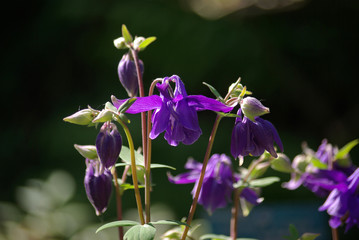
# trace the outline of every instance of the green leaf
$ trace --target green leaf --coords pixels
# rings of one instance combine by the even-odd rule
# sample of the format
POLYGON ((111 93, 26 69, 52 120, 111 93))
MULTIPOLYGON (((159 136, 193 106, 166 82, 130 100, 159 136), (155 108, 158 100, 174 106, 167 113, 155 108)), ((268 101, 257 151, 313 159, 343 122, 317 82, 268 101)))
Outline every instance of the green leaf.
POLYGON ((105 109, 108 109, 114 112, 117 112, 117 110, 115 106, 110 102, 106 102, 105 107, 105 109))
POLYGON ((124 236, 124 240, 153 240, 155 236, 156 230, 153 226, 148 224, 143 224, 145 225, 138 225, 134 226, 128 230, 124 236))
POLYGON ((136 100, 136 98, 130 98, 128 99, 119 107, 117 111, 120 113, 125 113, 128 109, 136 100))
POLYGON ((318 168, 319 169, 328 169, 328 168, 327 164, 326 164, 322 162, 318 159, 313 157, 314 158, 310 158, 312 159, 310 160, 314 167, 318 168))
POLYGON ((177 169, 173 167, 168 165, 161 164, 157 164, 153 163, 155 164, 151 164, 151 168, 168 168, 174 170, 175 170, 177 169))
MULTIPOLYGON (((130 149, 128 147, 124 146, 123 145, 120 154, 120 158, 126 163, 130 165, 131 165, 131 156, 130 149)), ((143 157, 139 152, 135 151, 135 155, 136 165, 144 166, 144 162, 143 157)))
POLYGON ((209 84, 205 82, 202 83, 207 86, 210 90, 216 97, 217 98, 221 101, 223 101, 223 99, 221 95, 219 93, 214 87, 209 84))
POLYGON ((216 112, 218 114, 223 117, 234 117, 235 118, 240 117, 240 116, 236 114, 230 113, 216 112))
POLYGON ((156 37, 150 37, 146 38, 138 47, 138 50, 143 50, 149 45, 156 40, 156 37))
POLYGON ((155 222, 150 222, 150 224, 154 224, 154 225, 158 224, 163 225, 182 225, 189 226, 184 222, 172 220, 159 220, 155 222))
POLYGON ((131 35, 126 26, 126 25, 123 24, 122 27, 122 35, 125 40, 126 43, 129 43, 133 41, 133 39, 131 35))
POLYGON ((289 227, 289 231, 291 235, 291 236, 293 239, 297 239, 299 238, 299 234, 296 228, 293 224, 290 224, 289 227))
MULTIPOLYGON (((210 239, 215 240, 230 240, 231 238, 231 237, 223 235, 211 234, 205 234, 200 237, 200 240, 210 239)), ((238 238, 235 240, 257 240, 259 239, 249 238, 238 238)))
POLYGON ((312 233, 304 233, 300 238, 300 240, 313 240, 317 238, 320 234, 312 233))
POLYGON ((98 233, 98 232, 108 228, 117 227, 131 226, 140 225, 140 223, 135 221, 125 220, 119 220, 121 221, 116 221, 105 224, 100 227, 96 230, 96 233, 98 233))
POLYGON ((359 139, 356 139, 352 141, 347 144, 339 150, 335 157, 335 159, 341 159, 345 158, 347 154, 351 151, 352 148, 356 146, 359 142, 359 139))
POLYGON ((265 177, 267 178, 256 179, 252 180, 249 182, 250 186, 255 187, 265 187, 270 185, 276 182, 279 182, 280 180, 280 178, 276 177, 265 177))
MULTIPOLYGON (((123 145, 120 154, 120 158, 126 163, 118 163, 115 165, 116 167, 128 165, 131 165, 131 157, 130 150, 128 147, 124 146, 123 145)), ((138 153, 140 152, 135 151, 135 155, 136 165, 143 167, 144 167, 144 162, 142 154, 138 153)), ((151 163, 151 168, 168 168, 174 170, 176 170, 177 169, 173 167, 168 165, 160 164, 153 163, 152 165, 151 163)))

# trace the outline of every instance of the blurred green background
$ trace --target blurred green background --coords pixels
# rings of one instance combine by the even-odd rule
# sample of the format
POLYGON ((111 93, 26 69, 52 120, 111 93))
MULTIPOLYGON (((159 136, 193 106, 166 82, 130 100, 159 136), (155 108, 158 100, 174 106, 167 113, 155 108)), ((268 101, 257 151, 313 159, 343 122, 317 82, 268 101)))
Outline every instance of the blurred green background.
MULTIPOLYGON (((112 41, 121 35, 121 25, 125 23, 133 35, 156 36, 158 40, 139 55, 145 65, 145 88, 155 78, 177 74, 182 78, 189 94, 212 95, 202 82, 215 86, 224 96, 229 85, 241 76, 243 82, 272 112, 264 118, 271 121, 276 127, 284 144, 285 152, 291 159, 301 152, 301 143, 306 140, 310 147, 316 150, 323 138, 340 147, 358 137, 359 104, 357 95, 359 40, 359 5, 358 1, 312 0, 211 1, 191 0, 176 1, 154 0, 103 1, 85 0, 64 0, 60 1, 32 1, 10 2, 2 10, 12 14, 2 16, 3 29, 1 63, 1 93, 4 110, 0 145, 2 150, 1 202, 16 202, 16 187, 25 184, 27 178, 47 178, 54 169, 63 169, 75 178, 76 185, 75 200, 87 201, 83 188, 85 166, 84 161, 74 148, 73 144, 94 144, 98 130, 69 124, 61 119, 89 105, 100 110, 112 94, 125 99, 126 94, 117 77, 117 65, 124 52, 116 49, 112 41)), ((153 161, 174 166, 178 169, 173 174, 181 173, 188 155, 202 162, 206 145, 215 115, 209 112, 201 112, 199 116, 203 133, 199 141, 190 146, 169 147, 162 135, 153 142, 153 161)), ((154 203, 172 204, 175 217, 179 219, 187 214, 191 200, 190 192, 193 186, 175 186, 167 183, 166 170, 154 170, 153 180, 156 185, 152 197, 154 203)), ((279 183, 262 193, 267 202, 316 202, 319 206, 322 202, 305 189, 293 192, 281 189, 279 183)), ((230 153, 230 139, 233 119, 224 119, 215 142, 213 153, 230 153)), ((131 127, 137 147, 140 143, 139 116, 131 116, 131 127)), ((133 194, 129 192, 125 197, 125 208, 135 207, 133 194)), ((111 207, 104 217, 105 221, 113 220, 115 209, 111 207)), ((351 154, 354 163, 359 164, 359 151, 356 147, 351 154)), ((352 230, 345 238, 349 239, 357 230, 352 230)), ((283 181, 287 181, 290 176, 281 175, 283 181)))

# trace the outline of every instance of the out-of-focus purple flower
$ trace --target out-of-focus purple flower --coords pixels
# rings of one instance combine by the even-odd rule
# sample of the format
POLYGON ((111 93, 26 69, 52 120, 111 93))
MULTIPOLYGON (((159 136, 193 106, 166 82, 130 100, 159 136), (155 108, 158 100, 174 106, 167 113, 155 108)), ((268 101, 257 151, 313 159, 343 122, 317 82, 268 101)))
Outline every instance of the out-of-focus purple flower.
POLYGON ((328 197, 329 193, 334 189, 344 190, 346 184, 346 180, 349 175, 352 174, 355 169, 353 165, 346 167, 342 167, 335 162, 335 156, 338 151, 338 149, 330 144, 328 144, 326 139, 324 138, 316 153, 305 145, 304 144, 303 153, 295 157, 292 164, 292 168, 296 171, 292 173, 291 180, 288 182, 283 184, 283 187, 292 190, 296 189, 301 185, 303 185, 319 197, 328 197), (323 165, 319 169, 319 165, 323 165))
POLYGON ((259 156, 263 154, 264 150, 267 150, 273 157, 277 157, 277 154, 274 148, 274 142, 276 143, 281 151, 283 151, 283 146, 279 136, 274 126, 270 122, 259 117, 255 117, 255 122, 251 121, 250 119, 245 116, 242 119, 241 109, 239 109, 237 113, 240 116, 236 118, 235 125, 232 132, 231 145, 231 153, 235 159, 240 156, 244 157, 248 155, 259 156))
POLYGON ((85 176, 84 183, 85 188, 88 199, 95 209, 97 215, 100 215, 106 211, 112 191, 112 177, 111 172, 107 169, 103 169, 101 163, 97 160, 92 160, 86 159, 86 163, 87 167, 85 176))
MULTIPOLYGON (((168 143, 173 146, 177 146, 181 142, 184 144, 189 145, 195 142, 202 133, 198 121, 197 111, 208 110, 224 112, 228 112, 233 109, 216 100, 200 95, 187 95, 184 85, 180 78, 174 74, 173 76, 163 78, 162 83, 158 83, 156 86, 160 93, 160 96, 155 95, 144 97, 138 97, 126 112, 132 114, 153 110, 152 121, 153 125, 150 134, 150 139, 155 139, 160 133, 165 132, 164 136, 168 143), (170 85, 170 81, 175 83, 175 89, 173 91, 170 85)), ((118 108, 125 100, 119 100, 112 96, 113 105, 118 108)))
POLYGON ((343 189, 336 188, 332 191, 323 205, 318 209, 321 211, 325 211, 331 216, 329 224, 332 228, 336 228, 340 226, 343 221, 346 225, 345 231, 347 231, 356 224, 359 228, 359 196, 358 192, 359 176, 359 167, 353 174, 349 176, 346 182, 347 186, 343 189))
MULTIPOLYGON (((236 176, 234 176, 232 169, 232 164, 230 158, 224 154, 213 154, 209 160, 203 182, 198 201, 205 209, 211 213, 216 209, 224 207, 231 201, 231 195, 233 191, 233 184, 236 180, 236 176)), ((168 175, 170 182, 177 184, 181 184, 196 183, 192 191, 192 195, 194 196, 196 191, 200 174, 202 168, 202 164, 192 159, 189 159, 184 167, 191 171, 175 176, 168 175)), ((251 203, 255 205, 259 204, 258 196, 252 189, 246 188, 242 190, 241 196, 251 203)))
POLYGON ((99 133, 97 136, 96 141, 96 145, 97 153, 99 157, 101 162, 106 168, 110 168, 115 165, 116 162, 119 156, 122 146, 122 139, 120 134, 115 124, 110 122, 105 122, 101 128, 99 133))
MULTIPOLYGON (((127 53, 128 54, 124 54, 118 66, 118 73, 120 81, 123 86, 127 92, 129 96, 130 97, 134 97, 137 95, 138 89, 137 71, 136 68, 135 63, 134 61, 130 59, 130 55, 127 53)), ((143 61, 139 60, 139 68, 140 66, 141 75, 143 75, 144 69, 143 61)))

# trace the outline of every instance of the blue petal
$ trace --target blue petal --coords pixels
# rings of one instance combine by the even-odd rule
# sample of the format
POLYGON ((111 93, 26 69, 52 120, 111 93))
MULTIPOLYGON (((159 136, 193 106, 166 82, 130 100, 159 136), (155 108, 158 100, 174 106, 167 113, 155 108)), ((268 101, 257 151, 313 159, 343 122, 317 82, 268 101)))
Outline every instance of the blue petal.
POLYGON ((152 139, 156 138, 159 134, 166 130, 166 129, 169 125, 170 117, 170 113, 165 103, 162 103, 162 107, 154 112, 152 118, 152 122, 153 124, 152 129, 150 133, 150 138, 152 139))
POLYGON ((186 97, 189 106, 194 107, 196 111, 209 110, 219 112, 230 112, 233 108, 234 107, 229 107, 222 103, 214 99, 206 97, 202 95, 190 95, 186 97))
MULTIPOLYGON (((141 97, 136 97, 136 100, 130 107, 126 112, 126 113, 135 114, 137 113, 149 111, 155 109, 160 108, 162 104, 162 99, 157 95, 151 95, 153 96, 141 97)), ((113 103, 116 108, 119 108, 127 99, 120 100, 113 96, 111 98, 113 103)))

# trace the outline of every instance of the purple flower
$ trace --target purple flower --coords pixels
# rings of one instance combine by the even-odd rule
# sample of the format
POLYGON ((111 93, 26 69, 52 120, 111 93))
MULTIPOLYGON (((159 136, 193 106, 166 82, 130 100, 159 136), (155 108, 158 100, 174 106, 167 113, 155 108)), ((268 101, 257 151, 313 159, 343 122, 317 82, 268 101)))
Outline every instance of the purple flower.
MULTIPOLYGON (((184 144, 189 145, 195 142, 202 133, 198 121, 197 111, 206 110, 228 112, 233 109, 216 100, 200 95, 187 95, 184 85, 180 78, 174 74, 173 76, 163 78, 162 83, 158 83, 156 86, 160 93, 160 95, 154 95, 146 97, 138 97, 131 107, 125 112, 127 113, 134 114, 147 111, 154 110, 152 118, 152 129, 150 133, 150 138, 155 139, 160 133, 165 132, 164 137, 171 146, 176 146, 181 142, 184 144), (175 83, 175 89, 173 91, 170 85, 170 81, 175 83)), ((113 105, 118 108, 125 100, 119 100, 112 96, 113 105)))
POLYGON ((108 204, 112 191, 112 175, 108 169, 103 169, 101 163, 97 160, 92 160, 86 159, 86 163, 87 167, 85 176, 84 183, 85 188, 88 199, 95 209, 97 215, 100 215, 106 211, 108 204))
MULTIPOLYGON (((203 182, 198 201, 205 209, 211 213, 216 209, 224 207, 231 201, 231 195, 233 191, 233 183, 237 180, 232 171, 232 164, 230 158, 224 154, 214 154, 209 160, 203 182)), ((197 188, 198 182, 202 167, 202 164, 192 159, 189 159, 184 167, 191 171, 175 176, 168 175, 170 183, 181 184, 196 183, 192 191, 192 195, 194 196, 197 188)), ((246 188, 242 191, 241 196, 251 203, 257 205, 259 202, 257 194, 251 189, 246 188)))
MULTIPOLYGON (((134 97, 137 95, 138 89, 137 71, 136 68, 134 61, 131 60, 129 54, 124 54, 118 66, 118 73, 120 81, 123 86, 127 92, 129 96, 130 97, 134 97)), ((144 66, 142 61, 140 59, 139 61, 139 65, 142 76, 144 71, 144 66)))
POLYGON ((328 144, 326 139, 324 139, 316 152, 305 146, 303 149, 303 153, 295 157, 292 164, 292 168, 296 171, 292 173, 291 180, 288 182, 283 184, 283 187, 292 190, 296 189, 301 185, 303 185, 319 197, 327 197, 333 189, 343 190, 345 188, 347 177, 352 174, 355 168, 353 165, 346 167, 342 167, 335 162, 335 156, 338 151, 338 149, 330 144, 328 144))
POLYGON ((101 162, 106 168, 110 168, 115 165, 116 162, 119 156, 122 146, 122 139, 120 134, 117 129, 116 125, 110 122, 105 122, 101 128, 99 133, 96 139, 96 145, 97 153, 99 157, 101 162))
POLYGON ((281 151, 283 151, 283 146, 279 136, 274 126, 270 122, 263 119, 259 117, 255 117, 255 122, 251 121, 250 119, 245 116, 242 119, 241 109, 239 109, 237 113, 240 117, 236 117, 235 125, 232 132, 231 145, 231 153, 235 159, 240 156, 244 157, 248 155, 259 156, 263 154, 264 150, 266 150, 274 157, 278 157, 273 145, 275 141, 281 151))
POLYGON ((359 228, 359 196, 358 192, 359 176, 359 167, 353 174, 349 176, 346 182, 347 186, 343 189, 339 189, 337 188, 332 191, 323 205, 318 209, 321 211, 326 211, 331 217, 329 221, 329 225, 333 228, 337 228, 344 222, 346 223, 346 227, 345 231, 347 231, 356 224, 359 228))

